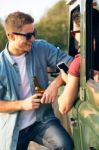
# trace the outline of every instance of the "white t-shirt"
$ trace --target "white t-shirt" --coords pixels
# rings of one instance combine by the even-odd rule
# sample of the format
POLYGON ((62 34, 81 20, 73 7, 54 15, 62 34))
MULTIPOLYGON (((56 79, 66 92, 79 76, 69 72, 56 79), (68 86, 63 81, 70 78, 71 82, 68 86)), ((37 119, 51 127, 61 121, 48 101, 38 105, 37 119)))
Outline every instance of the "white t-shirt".
MULTIPOLYGON (((21 79, 21 91, 19 91, 20 93, 20 98, 23 100, 29 97, 29 96, 33 96, 32 95, 29 82, 28 76, 26 68, 26 61, 25 54, 23 54, 19 56, 11 56, 13 60, 17 63, 21 79)), ((29 110, 31 111, 21 111, 20 113, 19 120, 20 130, 25 128, 29 126, 35 122, 36 120, 36 115, 34 110, 29 110)))

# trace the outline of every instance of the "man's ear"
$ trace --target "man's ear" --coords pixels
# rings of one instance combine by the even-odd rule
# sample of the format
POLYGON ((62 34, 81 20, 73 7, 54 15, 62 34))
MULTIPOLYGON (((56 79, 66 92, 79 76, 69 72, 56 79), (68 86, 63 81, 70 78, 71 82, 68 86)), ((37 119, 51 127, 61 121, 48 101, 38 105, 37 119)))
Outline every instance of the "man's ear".
POLYGON ((12 33, 11 33, 7 35, 9 40, 15 40, 15 35, 12 33))

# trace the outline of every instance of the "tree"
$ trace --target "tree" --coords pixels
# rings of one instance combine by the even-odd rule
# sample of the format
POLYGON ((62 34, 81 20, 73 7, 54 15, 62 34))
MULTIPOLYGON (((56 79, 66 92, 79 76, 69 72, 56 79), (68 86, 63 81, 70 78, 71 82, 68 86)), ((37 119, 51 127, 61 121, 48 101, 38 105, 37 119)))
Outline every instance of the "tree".
POLYGON ((58 46, 64 50, 65 49, 67 49, 68 41, 67 43, 68 39, 67 41, 68 31, 67 27, 68 21, 68 8, 65 3, 65 0, 62 0, 58 2, 53 8, 49 9, 49 10, 45 16, 44 14, 44 18, 43 16, 40 21, 36 24, 35 25, 38 32, 37 33, 37 38, 42 38, 47 40, 57 46, 58 46))
POLYGON ((3 27, 1 23, 0 24, 0 51, 3 50, 6 44, 7 40, 6 34, 3 27))
MULTIPOLYGON (((35 24, 35 26, 37 30, 37 38, 45 39, 57 46, 64 50, 65 49, 67 49, 68 43, 68 39, 67 41, 68 37, 68 6, 66 6, 65 1, 66 0, 60 0, 59 2, 50 9, 49 10, 46 15, 43 16, 39 22, 35 24)), ((4 49, 5 45, 7 41, 7 38, 3 27, 1 23, 0 24, 0 50, 4 49)))

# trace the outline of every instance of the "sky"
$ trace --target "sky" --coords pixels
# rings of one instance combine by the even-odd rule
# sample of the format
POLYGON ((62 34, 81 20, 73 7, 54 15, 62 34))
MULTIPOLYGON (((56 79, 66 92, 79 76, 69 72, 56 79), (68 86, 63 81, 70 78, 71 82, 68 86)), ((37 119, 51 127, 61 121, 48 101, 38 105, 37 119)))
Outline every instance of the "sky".
POLYGON ((0 0, 1 1, 0 4, 0 17, 3 21, 7 15, 12 12, 17 11, 21 11, 31 14, 35 21, 35 22, 39 21, 40 18, 45 14, 46 14, 47 10, 52 7, 55 3, 59 2, 59 0, 0 0))

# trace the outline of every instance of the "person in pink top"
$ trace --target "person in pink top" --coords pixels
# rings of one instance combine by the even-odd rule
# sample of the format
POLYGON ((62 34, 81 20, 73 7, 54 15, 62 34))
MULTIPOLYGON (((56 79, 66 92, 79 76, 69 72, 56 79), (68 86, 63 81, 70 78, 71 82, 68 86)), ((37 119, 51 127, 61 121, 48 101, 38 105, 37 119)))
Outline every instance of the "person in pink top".
POLYGON ((79 87, 79 83, 80 71, 80 53, 79 55, 80 49, 80 13, 81 12, 77 11, 73 13, 73 31, 71 33, 75 38, 76 42, 77 40, 77 45, 76 45, 78 50, 78 54, 76 55, 74 59, 70 65, 68 72, 68 76, 63 70, 61 70, 61 74, 62 78, 66 83, 66 85, 63 92, 58 99, 59 110, 61 113, 62 114, 66 113, 70 110, 73 105, 74 101, 77 96, 78 91, 79 87))

